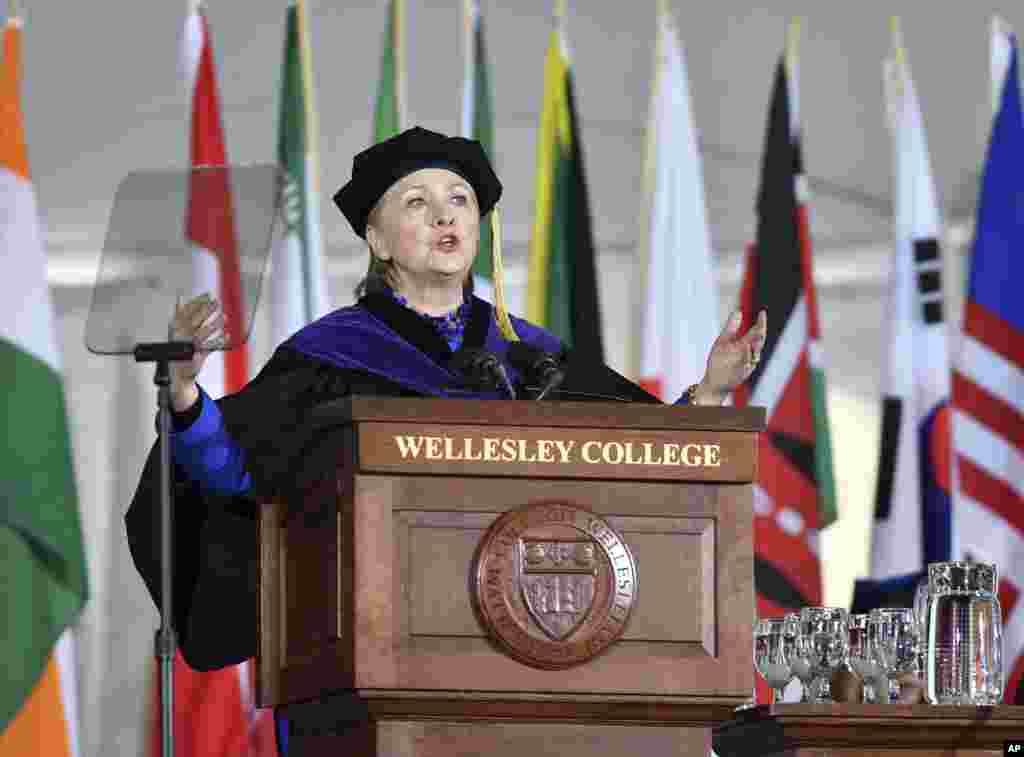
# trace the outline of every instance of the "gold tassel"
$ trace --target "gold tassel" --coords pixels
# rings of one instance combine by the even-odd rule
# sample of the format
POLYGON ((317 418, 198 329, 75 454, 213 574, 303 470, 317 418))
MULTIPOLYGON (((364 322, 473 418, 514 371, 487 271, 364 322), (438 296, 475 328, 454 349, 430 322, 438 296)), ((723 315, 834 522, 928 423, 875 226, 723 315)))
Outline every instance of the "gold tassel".
POLYGON ((520 341, 511 322, 505 301, 504 292, 504 278, 502 258, 501 218, 499 209, 496 205, 491 212, 492 240, 491 248, 494 280, 495 304, 495 316, 497 324, 504 338, 508 341, 520 341))

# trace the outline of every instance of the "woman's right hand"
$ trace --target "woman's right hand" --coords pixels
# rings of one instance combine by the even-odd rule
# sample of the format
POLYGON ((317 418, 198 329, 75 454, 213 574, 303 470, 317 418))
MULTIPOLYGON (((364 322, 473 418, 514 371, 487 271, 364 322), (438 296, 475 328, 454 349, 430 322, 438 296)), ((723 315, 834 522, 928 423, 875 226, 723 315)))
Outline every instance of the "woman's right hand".
POLYGON ((174 341, 190 341, 197 347, 193 357, 190 361, 175 361, 170 364, 172 406, 175 412, 184 412, 197 401, 199 394, 196 379, 211 351, 223 345, 224 317, 217 300, 207 292, 176 306, 170 329, 170 339, 174 341))

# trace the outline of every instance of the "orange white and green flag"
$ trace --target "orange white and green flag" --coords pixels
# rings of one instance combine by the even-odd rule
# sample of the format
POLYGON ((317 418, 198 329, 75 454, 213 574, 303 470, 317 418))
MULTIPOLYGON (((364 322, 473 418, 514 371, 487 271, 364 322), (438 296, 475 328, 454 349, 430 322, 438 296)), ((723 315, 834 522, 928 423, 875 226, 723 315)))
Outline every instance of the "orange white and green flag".
POLYGON ((2 68, 0 72, 0 255, 5 273, 0 279, 0 417, 5 418, 0 438, 0 550, 0 648, 4 671, 0 694, 0 757, 31 755, 72 757, 78 754, 76 687, 71 630, 87 598, 88 586, 62 378, 35 193, 29 171, 19 91, 20 75, 21 19, 12 16, 4 29, 2 68))

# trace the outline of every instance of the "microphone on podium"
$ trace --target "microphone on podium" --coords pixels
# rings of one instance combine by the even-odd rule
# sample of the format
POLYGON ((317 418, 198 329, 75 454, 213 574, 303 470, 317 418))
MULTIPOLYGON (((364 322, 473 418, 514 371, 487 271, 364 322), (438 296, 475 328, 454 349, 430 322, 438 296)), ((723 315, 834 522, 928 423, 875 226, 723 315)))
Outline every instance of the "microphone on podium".
POLYGON ((517 395, 505 368, 495 354, 481 349, 475 350, 461 350, 456 353, 452 361, 452 368, 473 381, 478 388, 495 389, 502 390, 510 399, 516 399, 517 395))
POLYGON ((541 400, 550 392, 560 386, 565 378, 565 374, 561 367, 561 362, 556 355, 520 341, 510 344, 508 352, 509 359, 513 366, 523 374, 525 380, 541 388, 533 399, 541 400))

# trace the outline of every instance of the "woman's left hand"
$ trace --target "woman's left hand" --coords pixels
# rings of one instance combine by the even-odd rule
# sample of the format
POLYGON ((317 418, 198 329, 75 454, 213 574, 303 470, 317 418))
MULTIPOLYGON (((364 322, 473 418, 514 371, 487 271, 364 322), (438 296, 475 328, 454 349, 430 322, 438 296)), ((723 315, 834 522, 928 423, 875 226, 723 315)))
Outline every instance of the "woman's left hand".
POLYGON ((694 403, 699 404, 722 404, 732 391, 750 377, 757 366, 766 340, 767 328, 767 314, 762 309, 753 325, 742 336, 739 332, 742 321, 742 312, 738 309, 733 313, 722 332, 712 346, 707 362, 706 373, 694 393, 694 403))

